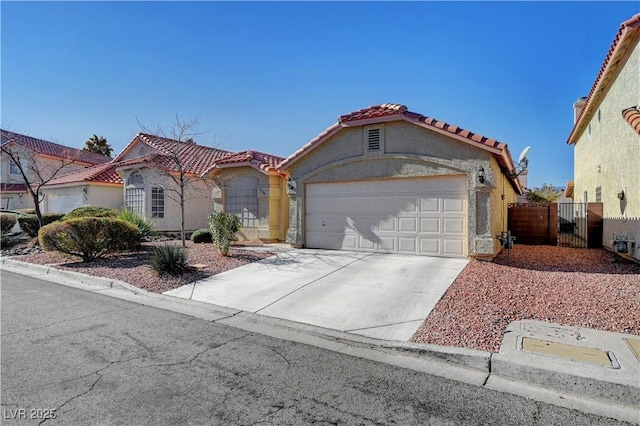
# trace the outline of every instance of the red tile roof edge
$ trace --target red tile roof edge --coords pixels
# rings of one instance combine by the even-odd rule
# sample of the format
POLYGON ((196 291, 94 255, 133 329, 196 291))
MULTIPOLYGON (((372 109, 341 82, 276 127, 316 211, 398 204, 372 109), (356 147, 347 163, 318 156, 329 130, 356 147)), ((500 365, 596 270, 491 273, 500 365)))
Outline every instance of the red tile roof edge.
POLYGON ((110 157, 76 148, 70 147, 56 143, 2 129, 0 129, 3 137, 8 140, 1 145, 12 144, 17 144, 33 151, 39 154, 56 158, 66 158, 65 151, 72 152, 79 157, 74 162, 92 165, 103 164, 112 160, 110 157))
POLYGON ((110 162, 111 163, 106 163, 56 177, 47 183, 44 187, 72 184, 85 182, 90 183, 121 184, 125 183, 124 182, 116 170, 117 164, 110 162))
MULTIPOLYGON (((633 16, 621 24, 607 53, 589 93, 582 109, 579 114, 567 140, 567 144, 572 144, 577 142, 579 128, 583 131, 586 126, 585 122, 589 120, 595 111, 592 105, 595 95, 606 88, 601 87, 604 80, 608 73, 613 73, 618 69, 612 69, 619 64, 621 57, 617 60, 613 60, 615 56, 623 56, 619 48, 626 39, 635 36, 640 38, 640 13, 633 16)), ((633 49, 628 49, 629 55, 633 49)))
POLYGON ((622 111, 622 115, 632 128, 640 135, 640 111, 637 105, 626 109, 622 111))
POLYGON ((250 166, 264 173, 278 172, 278 165, 285 159, 281 157, 255 150, 246 150, 233 154, 231 154, 218 161, 203 173, 203 176, 215 168, 228 168, 244 166, 250 166))

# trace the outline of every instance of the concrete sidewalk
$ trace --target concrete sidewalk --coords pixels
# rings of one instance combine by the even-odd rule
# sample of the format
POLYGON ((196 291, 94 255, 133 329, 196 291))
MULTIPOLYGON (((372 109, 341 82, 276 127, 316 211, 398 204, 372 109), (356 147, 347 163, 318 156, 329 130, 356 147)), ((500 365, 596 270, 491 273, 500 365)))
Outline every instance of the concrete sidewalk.
POLYGON ((165 294, 273 317, 385 340, 408 341, 437 303, 467 263, 468 259, 458 259, 329 250, 300 249, 285 251, 264 260, 246 265, 167 292, 165 294))

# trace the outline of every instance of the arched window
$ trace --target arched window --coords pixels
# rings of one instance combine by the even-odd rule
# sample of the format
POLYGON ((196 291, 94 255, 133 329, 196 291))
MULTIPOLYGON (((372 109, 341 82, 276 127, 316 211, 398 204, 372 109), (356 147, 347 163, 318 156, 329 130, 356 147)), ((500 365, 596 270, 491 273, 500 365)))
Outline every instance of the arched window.
POLYGON ((241 218, 243 227, 257 227, 259 222, 259 202, 257 193, 258 187, 258 179, 245 176, 233 178, 227 185, 225 192, 225 212, 237 215, 241 218))
POLYGON ((145 216, 145 204, 144 181, 142 174, 136 171, 135 171, 127 178, 127 185, 125 189, 125 201, 126 207, 135 213, 141 216, 145 216))
POLYGON ((160 187, 153 187, 151 191, 151 218, 164 218, 165 210, 165 193, 164 188, 160 187))

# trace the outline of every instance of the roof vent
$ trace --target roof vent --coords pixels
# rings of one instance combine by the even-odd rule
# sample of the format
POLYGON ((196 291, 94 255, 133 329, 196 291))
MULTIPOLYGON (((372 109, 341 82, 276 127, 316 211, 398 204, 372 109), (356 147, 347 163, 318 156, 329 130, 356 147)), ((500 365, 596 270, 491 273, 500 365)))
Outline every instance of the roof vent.
POLYGON ((368 151, 380 151, 380 141, 381 141, 380 137, 380 133, 381 129, 379 128, 374 128, 372 129, 368 129, 368 151))

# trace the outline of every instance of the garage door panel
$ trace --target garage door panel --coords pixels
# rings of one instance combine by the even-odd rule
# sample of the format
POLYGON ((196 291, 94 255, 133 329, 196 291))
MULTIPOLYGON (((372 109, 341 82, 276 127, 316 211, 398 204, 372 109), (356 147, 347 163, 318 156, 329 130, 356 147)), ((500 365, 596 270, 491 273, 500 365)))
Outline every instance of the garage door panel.
POLYGON ((419 240, 419 254, 426 255, 432 255, 436 256, 440 254, 440 239, 436 238, 420 237, 419 240))
POLYGON ((440 233, 440 217, 431 217, 429 218, 420 218, 420 232, 427 233, 440 233))
POLYGON ((461 213, 465 211, 464 210, 465 204, 463 199, 444 198, 443 201, 443 211, 447 213, 452 212, 457 212, 461 213))
POLYGON ((440 199, 436 198, 422 198, 420 201, 420 211, 426 213, 436 213, 440 211, 440 199))
POLYGON ((443 256, 464 256, 466 251, 466 176, 406 179, 393 179, 353 182, 309 183, 306 187, 306 246, 312 248, 333 248, 443 256))
POLYGON ((464 253, 464 243, 462 239, 443 239, 443 254, 451 256, 462 256, 464 253))
POLYGON ((464 234, 464 218, 448 218, 444 217, 443 220, 443 228, 442 226, 443 233, 450 234, 464 234))
POLYGON ((408 232, 413 233, 417 232, 417 218, 410 218, 400 217, 402 218, 398 218, 398 231, 401 232, 408 232))

